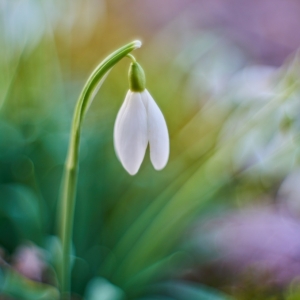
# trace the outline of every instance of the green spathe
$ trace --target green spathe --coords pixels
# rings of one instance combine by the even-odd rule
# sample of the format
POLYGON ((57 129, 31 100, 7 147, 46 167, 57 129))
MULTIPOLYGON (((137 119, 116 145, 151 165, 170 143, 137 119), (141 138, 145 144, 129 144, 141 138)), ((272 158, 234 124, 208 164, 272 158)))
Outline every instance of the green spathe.
POLYGON ((141 92, 145 90, 145 86, 146 82, 144 70, 142 68, 137 62, 132 62, 130 66, 128 75, 129 77, 129 86, 131 91, 136 92, 141 92))

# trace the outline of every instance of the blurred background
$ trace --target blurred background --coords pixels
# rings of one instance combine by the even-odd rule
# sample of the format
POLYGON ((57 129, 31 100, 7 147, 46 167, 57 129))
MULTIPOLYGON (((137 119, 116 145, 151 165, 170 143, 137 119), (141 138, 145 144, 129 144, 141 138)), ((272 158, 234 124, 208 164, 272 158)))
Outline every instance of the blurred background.
POLYGON ((72 299, 100 300, 164 300, 279 299, 300 300, 300 168, 300 120, 299 49, 300 43, 300 2, 295 0, 254 0, 250 1, 228 0, 143 0, 0 0, 0 299, 58 299, 55 259, 58 249, 56 233, 56 207, 73 111, 79 94, 90 73, 105 56, 126 43, 140 38, 144 45, 133 53, 145 70, 148 89, 165 115, 171 139, 171 153, 168 165, 160 173, 154 170, 147 155, 138 174, 133 177, 128 175, 116 157, 113 144, 113 128, 116 116, 128 89, 127 75, 130 59, 124 59, 112 70, 96 97, 86 118, 82 134, 78 187, 73 245, 72 299))

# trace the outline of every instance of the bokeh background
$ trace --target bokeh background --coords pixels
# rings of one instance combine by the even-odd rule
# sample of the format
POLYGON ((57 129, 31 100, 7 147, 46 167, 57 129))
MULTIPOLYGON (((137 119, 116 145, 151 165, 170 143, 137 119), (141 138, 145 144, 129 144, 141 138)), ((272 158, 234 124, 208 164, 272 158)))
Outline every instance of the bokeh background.
POLYGON ((171 139, 171 151, 169 163, 163 171, 156 172, 151 165, 148 152, 138 174, 133 177, 127 174, 116 157, 113 144, 113 128, 115 119, 128 88, 127 75, 130 59, 124 59, 112 70, 96 97, 86 118, 82 134, 78 188, 73 245, 72 299, 101 300, 139 299, 143 300, 300 299, 300 171, 299 132, 300 94, 298 49, 300 45, 300 2, 295 0, 142 0, 0 0, 0 294, 0 299, 58 299, 55 263, 58 247, 56 220, 57 202, 74 106, 85 81, 99 62, 115 49, 135 39, 140 39, 144 45, 133 53, 145 70, 148 89, 165 115, 171 139))

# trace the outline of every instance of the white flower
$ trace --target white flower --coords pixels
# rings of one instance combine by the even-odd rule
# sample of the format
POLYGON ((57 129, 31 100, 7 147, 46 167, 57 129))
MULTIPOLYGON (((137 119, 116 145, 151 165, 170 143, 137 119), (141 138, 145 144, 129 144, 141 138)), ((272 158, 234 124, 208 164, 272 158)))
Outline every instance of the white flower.
POLYGON ((169 156, 169 138, 167 126, 163 115, 156 103, 148 91, 145 88, 142 92, 137 92, 130 90, 128 92, 116 119, 114 130, 114 141, 116 153, 122 164, 129 174, 133 175, 137 173, 143 160, 148 143, 149 141, 150 151, 150 158, 153 165, 156 170, 160 170, 165 167, 169 156))

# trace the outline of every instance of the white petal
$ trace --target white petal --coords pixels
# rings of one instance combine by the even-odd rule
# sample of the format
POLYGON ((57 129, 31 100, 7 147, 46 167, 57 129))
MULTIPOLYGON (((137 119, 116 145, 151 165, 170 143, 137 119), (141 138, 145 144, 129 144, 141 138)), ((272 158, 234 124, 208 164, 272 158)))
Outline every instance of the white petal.
POLYGON ((169 157, 169 138, 167 126, 163 115, 156 103, 150 94, 147 90, 146 90, 141 93, 142 98, 147 110, 148 122, 148 136, 150 147, 150 155, 151 161, 153 165, 156 170, 160 170, 165 167, 169 157))
POLYGON ((114 141, 117 154, 123 166, 129 174, 133 175, 137 173, 143 160, 148 142, 147 131, 147 115, 146 110, 141 98, 141 94, 128 91, 124 102, 119 112, 115 123, 114 132, 114 141))
POLYGON ((116 154, 119 160, 120 160, 120 156, 118 152, 116 140, 116 133, 117 129, 119 126, 121 117, 123 114, 125 110, 126 106, 127 105, 129 100, 128 99, 130 96, 132 92, 129 89, 125 97, 125 100, 123 102, 121 107, 117 115, 114 127, 114 146, 116 154))

